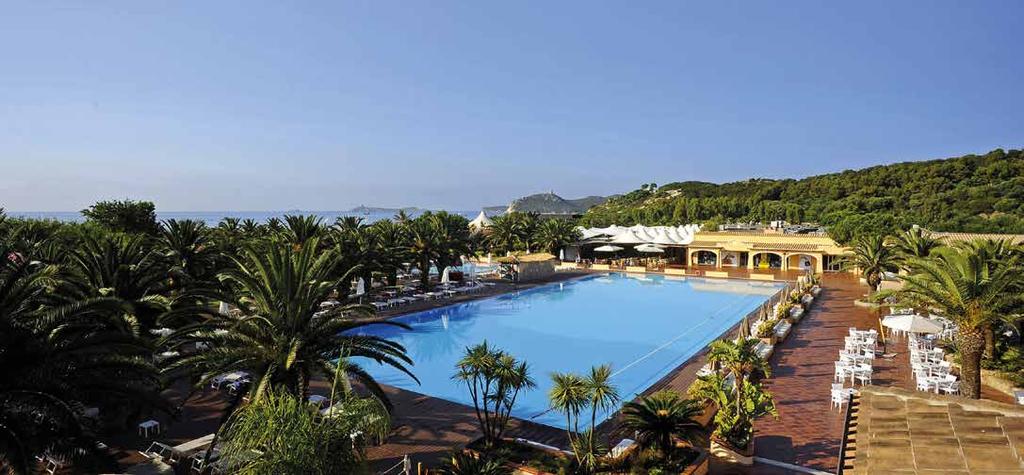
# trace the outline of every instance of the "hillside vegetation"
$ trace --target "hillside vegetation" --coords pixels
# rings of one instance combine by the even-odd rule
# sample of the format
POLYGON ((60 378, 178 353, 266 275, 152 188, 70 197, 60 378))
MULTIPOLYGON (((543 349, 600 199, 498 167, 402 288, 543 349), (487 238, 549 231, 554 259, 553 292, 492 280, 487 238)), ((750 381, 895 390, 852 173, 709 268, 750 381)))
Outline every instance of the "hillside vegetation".
POLYGON ((782 219, 791 222, 814 222, 826 225, 835 239, 844 243, 861 234, 886 233, 916 224, 938 231, 1024 233, 1024 151, 998 149, 983 155, 968 155, 950 159, 892 164, 798 179, 757 179, 721 184, 691 181, 673 183, 660 187, 650 184, 590 209, 581 220, 584 225, 593 226, 645 224, 650 225, 675 225, 689 223, 713 225, 729 221, 768 221, 782 219))

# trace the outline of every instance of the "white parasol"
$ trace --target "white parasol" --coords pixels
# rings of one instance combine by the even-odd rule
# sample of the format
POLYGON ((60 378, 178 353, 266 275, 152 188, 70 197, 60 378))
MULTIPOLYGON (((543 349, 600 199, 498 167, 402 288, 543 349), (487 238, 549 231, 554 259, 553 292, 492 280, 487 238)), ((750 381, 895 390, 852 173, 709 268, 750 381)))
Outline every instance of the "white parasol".
POLYGON ((920 315, 891 315, 883 318, 882 325, 895 330, 910 333, 926 333, 931 334, 940 333, 943 329, 942 325, 934 321, 920 315))

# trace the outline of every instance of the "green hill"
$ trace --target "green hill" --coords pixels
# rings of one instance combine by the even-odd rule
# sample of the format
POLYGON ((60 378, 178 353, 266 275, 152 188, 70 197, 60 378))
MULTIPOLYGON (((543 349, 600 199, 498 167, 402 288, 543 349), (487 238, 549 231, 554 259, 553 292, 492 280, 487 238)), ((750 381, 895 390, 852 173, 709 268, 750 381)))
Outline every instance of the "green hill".
POLYGON ((950 159, 899 163, 796 179, 756 179, 720 184, 690 181, 673 183, 659 187, 647 185, 588 210, 581 220, 584 225, 678 224, 701 223, 712 225, 729 221, 768 221, 781 219, 791 222, 814 222, 826 225, 834 239, 845 241, 863 233, 886 232, 918 224, 937 231, 1024 233, 1024 151, 998 149, 983 155, 968 155, 950 159))

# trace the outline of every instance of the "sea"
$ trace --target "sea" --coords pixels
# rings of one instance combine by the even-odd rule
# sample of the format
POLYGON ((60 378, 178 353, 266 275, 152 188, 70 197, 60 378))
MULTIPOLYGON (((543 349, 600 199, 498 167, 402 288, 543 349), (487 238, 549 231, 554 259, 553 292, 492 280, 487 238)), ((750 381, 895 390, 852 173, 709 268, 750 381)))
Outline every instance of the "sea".
MULTIPOLYGON (((157 220, 162 221, 172 219, 179 220, 190 219, 203 221, 210 226, 215 226, 223 219, 227 217, 233 217, 241 220, 250 219, 260 222, 265 222, 272 217, 282 218, 286 215, 315 215, 323 218, 325 223, 332 223, 339 217, 355 216, 363 218, 365 223, 370 223, 384 219, 392 219, 396 212, 389 211, 385 212, 375 211, 366 212, 334 211, 290 210, 286 211, 175 211, 157 212, 157 220)), ((80 212, 70 211, 5 211, 6 216, 15 217, 55 220, 69 222, 81 222, 85 219, 80 212)), ((472 220, 480 211, 448 211, 472 220)), ((411 217, 419 216, 423 211, 408 212, 411 217)))

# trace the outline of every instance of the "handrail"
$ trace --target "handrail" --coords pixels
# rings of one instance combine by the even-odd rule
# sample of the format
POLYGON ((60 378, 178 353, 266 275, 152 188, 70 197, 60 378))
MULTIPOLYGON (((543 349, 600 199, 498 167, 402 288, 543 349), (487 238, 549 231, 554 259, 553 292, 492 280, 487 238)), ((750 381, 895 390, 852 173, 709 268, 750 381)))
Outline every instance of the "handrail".
POLYGON ((388 469, 379 473, 379 475, 386 475, 392 472, 401 466, 402 470, 394 473, 401 473, 405 475, 411 475, 411 467, 412 465, 408 455, 404 455, 402 460, 395 465, 388 469))
POLYGON ((852 410, 854 398, 854 393, 851 391, 848 397, 845 416, 844 419, 844 427, 839 449, 837 470, 835 471, 836 475, 843 475, 846 449, 849 435, 850 422, 852 418, 852 410))

